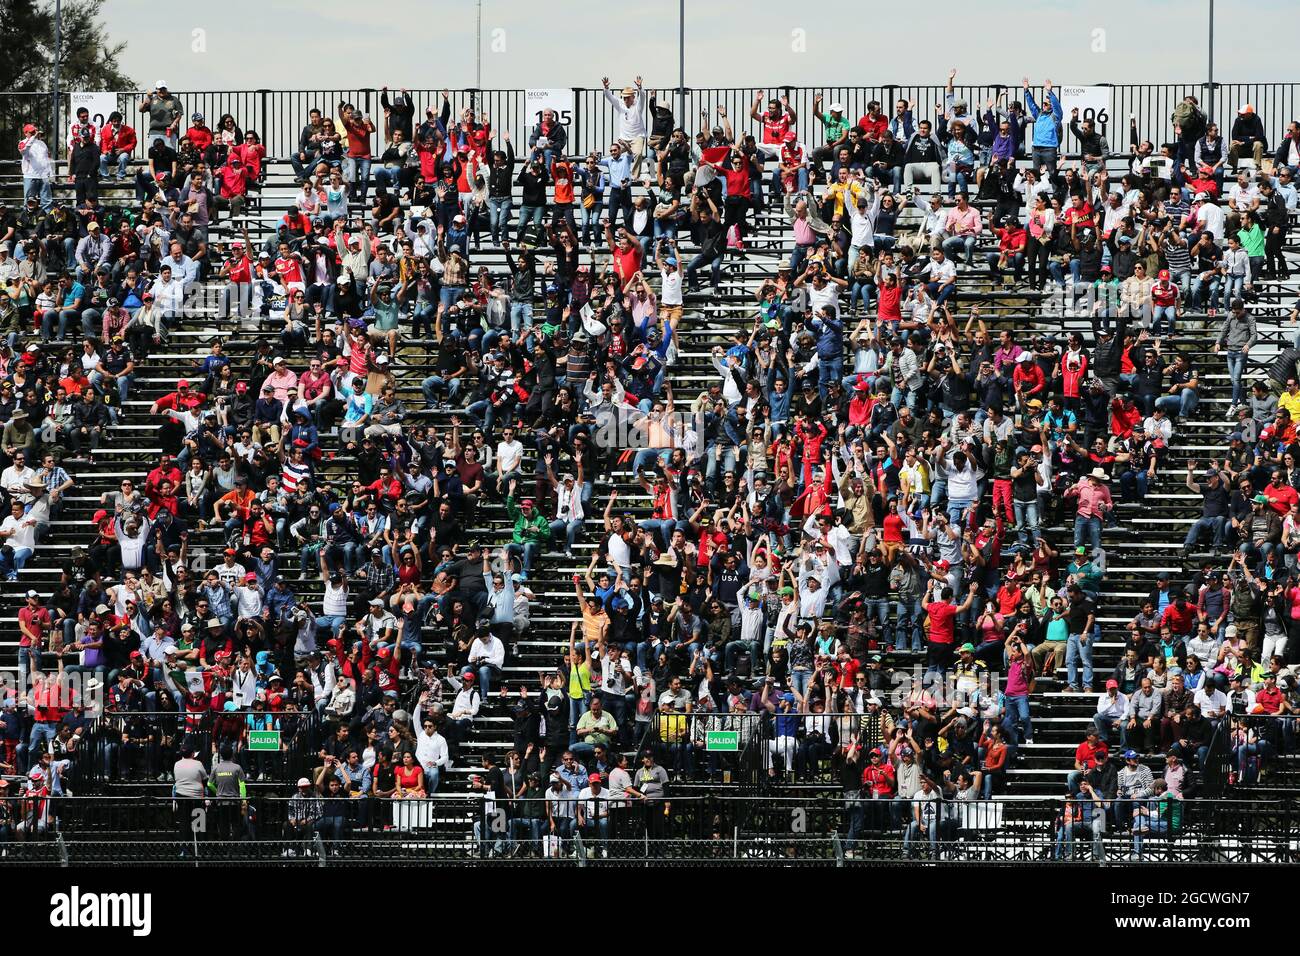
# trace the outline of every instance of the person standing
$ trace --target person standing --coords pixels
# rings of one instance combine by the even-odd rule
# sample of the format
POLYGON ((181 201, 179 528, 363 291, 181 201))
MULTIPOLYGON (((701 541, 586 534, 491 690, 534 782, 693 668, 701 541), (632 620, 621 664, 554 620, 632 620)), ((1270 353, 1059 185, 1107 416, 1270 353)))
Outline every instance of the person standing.
POLYGON ((54 176, 54 168, 43 130, 33 124, 26 124, 23 128, 23 138, 18 145, 21 161, 21 166, 24 183, 24 199, 38 197, 42 210, 49 210, 52 204, 52 184, 54 176))
POLYGON ((1246 311, 1244 299, 1234 297, 1231 301, 1230 310, 1221 327, 1213 349, 1216 354, 1224 354, 1232 384, 1232 402, 1234 406, 1243 404, 1244 399, 1243 378, 1249 351, 1257 341, 1257 330, 1254 316, 1246 311))

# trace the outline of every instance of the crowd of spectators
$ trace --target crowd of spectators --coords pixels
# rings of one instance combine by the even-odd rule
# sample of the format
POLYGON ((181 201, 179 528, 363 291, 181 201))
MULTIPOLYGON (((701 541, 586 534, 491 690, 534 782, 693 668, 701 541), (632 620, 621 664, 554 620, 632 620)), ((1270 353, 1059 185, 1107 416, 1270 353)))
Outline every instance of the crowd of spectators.
POLYGON ((269 164, 258 134, 227 114, 212 129, 161 82, 140 102, 147 161, 134 160, 136 133, 118 112, 100 130, 79 114, 66 135, 74 204, 55 199, 47 131, 29 123, 21 143, 26 202, 0 214, 0 418, 4 419, 0 569, 15 581, 136 393, 135 369, 195 321, 196 290, 218 288, 213 309, 252 340, 239 349, 220 338, 150 406, 164 452, 148 472, 103 496, 89 548, 58 552, 62 575, 52 594, 31 590, 19 619, 23 692, 0 715, 7 765, 43 787, 90 724, 59 674, 89 673, 117 735, 94 750, 106 774, 174 778, 176 758, 236 763, 250 779, 274 777, 275 761, 247 748, 250 731, 270 729, 318 754, 296 820, 337 828, 318 800, 341 794, 393 800, 441 792, 490 714, 512 721, 513 748, 468 783, 490 803, 545 798, 526 832, 565 839, 603 804, 661 797, 672 780, 721 779, 734 765, 705 745, 709 732, 733 730, 774 779, 838 778, 854 808, 852 831, 903 829, 910 847, 938 837, 946 803, 996 795, 1034 737, 1029 697, 1042 682, 1098 698, 1095 727, 1077 753, 1058 832, 1062 846, 1102 823, 1155 833, 1204 761, 1214 728, 1226 721, 1241 781, 1289 742, 1290 723, 1250 718, 1294 713, 1300 478, 1292 459, 1300 341, 1246 389, 1261 279, 1283 277, 1300 131, 1293 122, 1273 152, 1252 106, 1241 105, 1226 137, 1189 95, 1159 147, 1131 128, 1128 154, 1116 154, 1092 121, 1066 117, 1051 81, 971 105, 956 94, 954 70, 932 118, 907 101, 872 103, 856 122, 818 96, 812 117, 758 90, 745 132, 720 108, 691 134, 655 90, 604 87, 618 135, 606 150, 572 154, 563 122, 546 110, 520 145, 477 110, 416 113, 410 93, 383 91, 381 117, 347 103, 311 111, 290 161, 301 193, 264 239, 247 231, 269 164), (1208 390, 1205 374, 1176 344, 1190 316, 1213 323, 1231 381, 1233 430, 1207 470, 1187 461, 1186 488, 1205 498, 1182 555, 1214 553, 1184 581, 1162 579, 1132 623, 1115 671, 1094 673, 1111 542, 1127 534, 1116 505, 1183 488, 1169 450, 1208 390), (580 612, 560 663, 536 680, 519 675, 540 570, 571 573, 580 612), (724 295, 753 304, 710 355, 715 381, 673 387, 692 316, 724 295), (1058 334, 987 325, 975 289, 990 279, 1070 323, 1058 334), (739 288, 730 265, 750 255, 760 214, 788 228, 794 249, 756 289, 739 288), (405 396, 415 370, 408 346, 430 354, 415 408, 405 396), (916 678, 900 698, 887 668, 912 655, 916 678), (622 500, 613 485, 630 471, 645 496, 622 500), (115 181, 133 185, 133 202, 99 196, 115 181), (1162 779, 1142 770, 1156 753, 1169 762, 1162 779))

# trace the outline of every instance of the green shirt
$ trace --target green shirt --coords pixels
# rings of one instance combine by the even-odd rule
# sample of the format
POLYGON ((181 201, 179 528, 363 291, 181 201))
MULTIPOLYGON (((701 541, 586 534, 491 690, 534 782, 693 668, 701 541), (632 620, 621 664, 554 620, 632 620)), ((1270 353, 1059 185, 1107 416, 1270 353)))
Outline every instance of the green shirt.
POLYGON ((1265 232, 1257 223, 1249 229, 1239 230, 1238 235, 1244 249, 1250 257, 1265 257, 1265 232))
POLYGON ((386 303, 376 298, 373 302, 374 319, 373 326, 376 330, 387 332, 398 329, 400 317, 399 307, 395 299, 390 298, 390 301, 386 303))
POLYGON ((1066 618, 1063 616, 1057 616, 1048 622, 1046 632, 1045 640, 1056 642, 1065 642, 1068 638, 1068 627, 1066 618))
POLYGON ((846 118, 842 118, 838 120, 833 119, 830 114, 823 114, 821 118, 824 124, 826 141, 827 144, 832 144, 838 142, 847 134, 850 124, 846 118))
POLYGON ((607 711, 603 711, 599 720, 595 719, 594 714, 590 711, 586 711, 579 720, 576 728, 579 739, 594 745, 596 744, 605 745, 609 743, 610 736, 617 731, 617 725, 614 719, 607 711), (585 736, 587 731, 596 731, 589 736, 585 736))

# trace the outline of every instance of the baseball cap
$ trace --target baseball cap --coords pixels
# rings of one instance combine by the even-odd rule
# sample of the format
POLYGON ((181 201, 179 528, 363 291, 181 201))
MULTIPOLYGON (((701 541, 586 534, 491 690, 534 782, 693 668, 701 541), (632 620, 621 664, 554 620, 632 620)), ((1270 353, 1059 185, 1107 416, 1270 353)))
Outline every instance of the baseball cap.
POLYGON ((297 782, 297 786, 301 787, 306 786, 310 786, 311 784, 310 780, 306 777, 300 777, 297 782))

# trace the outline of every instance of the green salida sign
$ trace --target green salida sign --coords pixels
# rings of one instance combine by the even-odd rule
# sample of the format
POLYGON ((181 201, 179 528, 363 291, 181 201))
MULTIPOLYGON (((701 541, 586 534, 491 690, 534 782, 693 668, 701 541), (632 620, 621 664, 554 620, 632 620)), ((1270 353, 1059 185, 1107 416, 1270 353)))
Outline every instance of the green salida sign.
POLYGON ((279 730, 254 730, 249 732, 249 741, 248 746, 250 751, 279 751, 281 743, 281 736, 279 730))
POLYGON ((739 748, 739 733, 735 731, 706 731, 705 738, 705 750, 712 752, 737 752, 739 748))

